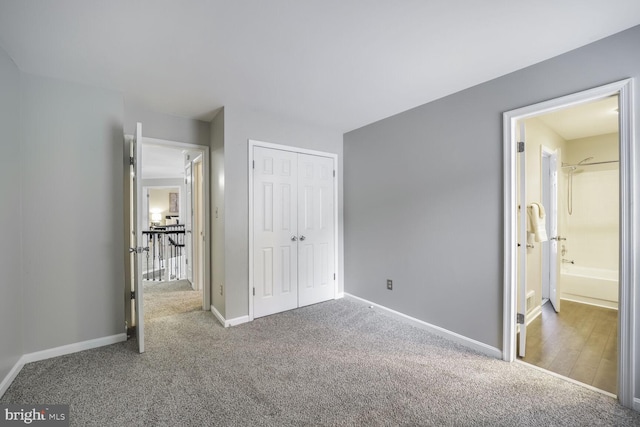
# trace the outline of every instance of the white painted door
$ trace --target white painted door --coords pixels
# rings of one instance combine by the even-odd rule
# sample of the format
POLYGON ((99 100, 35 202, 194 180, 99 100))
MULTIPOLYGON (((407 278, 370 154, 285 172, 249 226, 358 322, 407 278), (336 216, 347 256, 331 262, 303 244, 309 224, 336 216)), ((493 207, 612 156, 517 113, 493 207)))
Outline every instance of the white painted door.
POLYGON ((253 230, 254 236, 253 249, 254 269, 253 267, 254 318, 292 309, 298 307, 297 264, 297 153, 254 146, 253 201, 253 230))
MULTIPOLYGON (((526 278, 527 236, 527 225, 528 219, 527 215, 526 192, 526 159, 524 147, 521 152, 518 148, 518 181, 519 186, 518 197, 518 207, 519 211, 518 220, 518 282, 517 296, 518 318, 516 321, 519 325, 519 336, 518 355, 525 358, 526 340, 526 291, 527 287, 526 278)), ((519 128, 520 131, 518 141, 525 142, 525 123, 521 120, 519 128)))
POLYGON ((145 228, 143 221, 143 215, 140 214, 140 209, 143 205, 142 177, 141 173, 142 157, 142 124, 137 122, 136 131, 132 142, 133 168, 132 208, 133 212, 132 216, 134 225, 135 245, 131 249, 134 253, 134 269, 135 311, 136 333, 138 344, 139 353, 144 353, 144 317, 142 273, 142 256, 146 256, 145 248, 142 246, 144 242, 142 236, 142 232, 145 228))
POLYGON ((334 284, 334 206, 333 159, 314 155, 298 154, 298 280, 299 306, 309 305, 334 298, 335 289, 334 284))
POLYGON ((549 300, 556 312, 560 312, 560 293, 559 289, 560 281, 558 281, 558 243, 560 238, 558 234, 558 156, 557 150, 549 155, 549 165, 550 183, 549 187, 550 205, 547 213, 549 220, 549 228, 550 236, 555 236, 549 240, 549 300))
POLYGON ((203 163, 202 158, 193 161, 192 172, 193 177, 192 184, 193 217, 192 224, 192 238, 193 242, 192 249, 192 261, 191 266, 195 290, 201 290, 204 282, 204 273, 203 269, 204 261, 203 257, 204 249, 203 190, 203 163))
POLYGON ((185 156, 185 205, 186 211, 183 216, 185 223, 185 262, 186 276, 192 287, 195 290, 193 272, 193 189, 193 177, 192 162, 190 154, 186 153, 185 156))

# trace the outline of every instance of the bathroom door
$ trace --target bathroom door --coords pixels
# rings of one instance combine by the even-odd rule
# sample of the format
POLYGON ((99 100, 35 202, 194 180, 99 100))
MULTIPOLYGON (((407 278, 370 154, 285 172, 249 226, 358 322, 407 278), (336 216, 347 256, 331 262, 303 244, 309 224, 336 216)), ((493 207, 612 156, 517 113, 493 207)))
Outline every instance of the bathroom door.
POLYGON ((549 207, 548 212, 550 236, 556 236, 549 240, 549 300, 556 312, 560 312, 560 298, 558 274, 558 244, 559 240, 558 231, 558 210, 557 206, 558 182, 558 171, 557 150, 549 154, 549 207))
POLYGON ((527 285, 526 281, 527 235, 527 224, 528 222, 526 196, 526 159, 524 147, 525 135, 525 122, 520 120, 519 127, 519 136, 518 140, 524 143, 518 143, 518 157, 517 166, 518 192, 518 261, 517 268, 518 272, 517 279, 518 283, 517 290, 517 317, 516 321, 519 326, 518 356, 525 357, 526 339, 526 295, 527 285))

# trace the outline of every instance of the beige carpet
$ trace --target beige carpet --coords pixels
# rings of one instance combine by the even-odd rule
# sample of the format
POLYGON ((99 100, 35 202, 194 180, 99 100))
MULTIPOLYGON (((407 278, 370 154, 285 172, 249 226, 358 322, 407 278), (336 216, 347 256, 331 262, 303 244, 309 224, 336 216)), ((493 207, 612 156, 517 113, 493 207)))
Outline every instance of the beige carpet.
POLYGON ((190 284, 187 280, 179 280, 181 281, 163 282, 158 282, 144 281, 144 314, 145 322, 154 319, 202 309, 202 292, 193 290, 190 284))

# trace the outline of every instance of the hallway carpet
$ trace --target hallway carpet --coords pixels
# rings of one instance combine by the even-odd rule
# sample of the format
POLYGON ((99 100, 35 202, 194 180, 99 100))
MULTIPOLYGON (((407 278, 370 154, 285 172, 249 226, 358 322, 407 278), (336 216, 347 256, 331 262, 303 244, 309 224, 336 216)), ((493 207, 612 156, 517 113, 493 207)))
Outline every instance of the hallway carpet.
POLYGON ((502 426, 640 426, 640 414, 621 407, 614 399, 518 363, 510 364, 481 355, 353 301, 342 299, 258 319, 250 323, 226 329, 220 326, 209 312, 197 311, 153 319, 147 323, 146 354, 137 354, 134 340, 26 365, 0 402, 7 403, 70 403, 72 425, 233 426, 456 426, 479 425, 502 426))
POLYGON ((143 281, 144 291, 144 317, 146 321, 160 317, 170 316, 191 311, 202 310, 202 292, 193 290, 190 284, 187 280, 179 280, 181 281, 161 282, 143 281))

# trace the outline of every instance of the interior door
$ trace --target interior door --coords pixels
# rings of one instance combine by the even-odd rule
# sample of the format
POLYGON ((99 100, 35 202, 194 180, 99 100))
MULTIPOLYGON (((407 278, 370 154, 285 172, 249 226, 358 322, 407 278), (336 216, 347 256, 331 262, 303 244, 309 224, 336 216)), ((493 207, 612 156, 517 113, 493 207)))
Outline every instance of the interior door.
POLYGON ((203 263, 204 243, 203 200, 203 177, 202 170, 203 162, 201 158, 194 161, 192 169, 193 178, 192 183, 193 216, 192 227, 193 244, 192 251, 193 251, 192 258, 192 273, 196 290, 201 290, 204 280, 203 263))
POLYGON ((556 150, 549 156, 550 184, 549 188, 550 194, 550 208, 548 214, 550 235, 557 237, 549 239, 549 300, 556 312, 560 312, 560 297, 558 275, 558 243, 559 241, 558 230, 558 156, 556 150))
POLYGON ((185 203, 186 211, 184 215, 185 227, 185 265, 187 280, 191 283, 192 288, 196 289, 194 285, 193 268, 193 195, 193 163, 191 159, 191 155, 187 153, 185 156, 185 203))
MULTIPOLYGON (((526 160, 524 144, 522 150, 518 149, 518 154, 519 160, 517 163, 518 175, 518 207, 519 211, 518 220, 518 276, 517 299, 518 314, 516 320, 519 325, 519 332, 518 355, 525 358, 526 340, 526 288, 527 290, 526 277, 527 237, 527 225, 528 219, 527 215, 526 192, 526 160)), ((519 136, 518 141, 525 142, 525 125, 523 120, 519 124, 519 136)))
POLYGON ((316 303, 334 298, 335 294, 334 277, 334 196, 333 159, 314 155, 298 154, 298 280, 299 306, 303 306, 316 303))
POLYGON ((253 251, 253 278, 254 318, 292 309, 298 307, 297 264, 298 238, 297 229, 297 153, 260 147, 254 147, 253 200, 253 230, 254 234, 253 251))
POLYGON ((142 163, 142 124, 137 122, 136 131, 132 143, 133 165, 132 195, 132 215, 134 228, 135 244, 130 250, 134 253, 134 275, 133 273, 135 296, 135 313, 136 333, 138 344, 139 353, 144 353, 144 316, 142 274, 142 257, 145 252, 143 245, 142 232, 145 228, 140 210, 143 204, 142 201, 143 194, 142 189, 141 167, 142 163))

